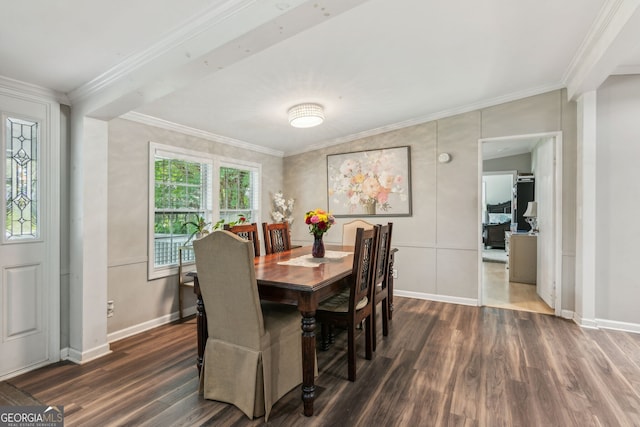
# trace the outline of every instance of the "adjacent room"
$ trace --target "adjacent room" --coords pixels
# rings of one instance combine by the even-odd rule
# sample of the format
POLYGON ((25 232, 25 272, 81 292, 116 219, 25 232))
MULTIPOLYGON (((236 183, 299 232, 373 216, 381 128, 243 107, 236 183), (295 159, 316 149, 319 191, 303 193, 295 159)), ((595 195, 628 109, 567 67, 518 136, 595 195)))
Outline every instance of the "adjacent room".
POLYGON ((406 0, 269 0, 37 1, 4 3, 0 31, 1 194, 0 275, 0 407, 13 415, 29 412, 66 425, 202 425, 640 425, 640 294, 634 262, 640 258, 640 225, 627 217, 640 209, 640 144, 640 2, 633 0, 498 1, 466 2, 406 0))

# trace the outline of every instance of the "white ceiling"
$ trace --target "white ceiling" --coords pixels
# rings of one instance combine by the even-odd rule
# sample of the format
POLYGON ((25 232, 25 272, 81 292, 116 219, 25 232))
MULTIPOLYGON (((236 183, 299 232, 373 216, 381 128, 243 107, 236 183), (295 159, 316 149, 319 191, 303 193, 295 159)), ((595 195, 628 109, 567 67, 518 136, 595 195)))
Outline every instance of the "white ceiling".
MULTIPOLYGON (((27 2, 5 2, 0 37, 0 75, 54 90, 75 107, 97 117, 110 118, 132 111, 127 118, 198 132, 207 137, 285 155, 332 144, 566 86, 580 64, 589 64, 589 53, 598 52, 600 30, 609 23, 605 18, 621 11, 614 5, 628 0, 490 0, 476 1, 450 0, 215 0, 110 0, 35 0, 27 2), (287 109, 300 102, 317 102, 325 107, 326 122, 314 129, 296 129, 288 126, 287 109)), ((619 24, 623 49, 613 55, 617 72, 638 73, 640 66, 640 27, 619 24)), ((635 8, 627 14, 638 20, 635 8)))

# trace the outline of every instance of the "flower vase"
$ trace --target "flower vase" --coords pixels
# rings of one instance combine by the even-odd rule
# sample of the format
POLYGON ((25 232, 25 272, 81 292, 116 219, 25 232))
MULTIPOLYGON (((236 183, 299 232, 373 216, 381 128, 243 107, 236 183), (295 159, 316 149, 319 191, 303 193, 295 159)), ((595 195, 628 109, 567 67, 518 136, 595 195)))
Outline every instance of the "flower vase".
POLYGON ((323 234, 314 234, 314 240, 312 250, 312 256, 315 258, 323 258, 325 254, 325 250, 323 240, 323 234))
POLYGON ((364 211, 365 214, 370 215, 375 215, 376 213, 376 201, 373 201, 369 203, 366 203, 363 205, 364 211))

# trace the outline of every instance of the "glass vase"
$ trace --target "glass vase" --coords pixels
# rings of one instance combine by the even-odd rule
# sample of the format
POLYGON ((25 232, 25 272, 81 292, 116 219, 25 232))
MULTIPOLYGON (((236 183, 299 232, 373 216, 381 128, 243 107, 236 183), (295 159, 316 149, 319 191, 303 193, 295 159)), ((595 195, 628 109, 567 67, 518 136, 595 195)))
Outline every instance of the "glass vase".
POLYGON ((314 234, 314 240, 312 250, 312 256, 315 258, 323 258, 325 254, 325 250, 323 240, 323 234, 314 234))

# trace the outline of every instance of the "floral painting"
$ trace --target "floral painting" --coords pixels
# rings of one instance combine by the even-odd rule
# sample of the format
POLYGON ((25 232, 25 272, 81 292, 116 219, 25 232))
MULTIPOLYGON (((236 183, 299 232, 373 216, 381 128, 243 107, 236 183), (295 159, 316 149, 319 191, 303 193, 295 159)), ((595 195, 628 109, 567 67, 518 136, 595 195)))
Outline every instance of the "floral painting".
POLYGON ((377 215, 384 216, 411 216, 410 167, 410 152, 409 147, 397 147, 388 149, 373 150, 333 155, 327 155, 328 181, 328 208, 336 217, 357 217, 377 215))

